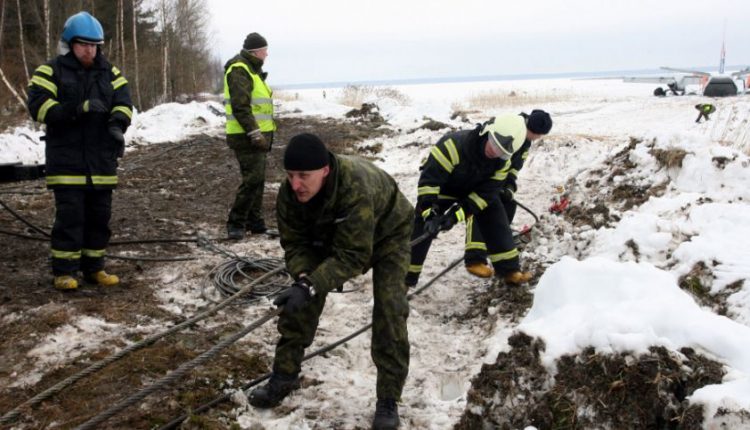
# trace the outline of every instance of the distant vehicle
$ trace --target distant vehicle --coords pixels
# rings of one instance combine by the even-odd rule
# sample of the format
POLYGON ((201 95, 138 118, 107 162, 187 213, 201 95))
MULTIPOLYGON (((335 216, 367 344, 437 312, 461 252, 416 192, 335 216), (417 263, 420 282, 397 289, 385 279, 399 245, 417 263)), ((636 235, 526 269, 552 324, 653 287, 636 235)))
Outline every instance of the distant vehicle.
POLYGON ((728 74, 724 74, 725 50, 723 42, 722 45, 718 74, 704 71, 666 67, 661 67, 663 70, 680 73, 680 75, 656 76, 623 77, 623 82, 638 83, 659 83, 666 84, 667 88, 657 87, 652 94, 656 96, 665 96, 670 92, 674 95, 685 95, 688 86, 700 85, 700 93, 705 96, 716 97, 734 96, 738 94, 737 80, 742 83, 742 92, 746 92, 750 86, 750 67, 728 74))

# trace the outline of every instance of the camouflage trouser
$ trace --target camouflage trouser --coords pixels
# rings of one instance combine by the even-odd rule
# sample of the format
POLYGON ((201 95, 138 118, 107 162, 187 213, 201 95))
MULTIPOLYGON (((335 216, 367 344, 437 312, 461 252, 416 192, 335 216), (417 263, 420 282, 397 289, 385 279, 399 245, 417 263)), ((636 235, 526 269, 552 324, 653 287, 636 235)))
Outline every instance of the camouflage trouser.
POLYGON ((242 228, 253 229, 264 224, 262 212, 262 204, 265 180, 266 151, 260 151, 247 144, 230 143, 239 163, 242 181, 238 188, 234 203, 230 211, 227 223, 228 225, 242 228))
MULTIPOLYGON (((408 239, 411 228, 409 221, 392 237, 375 245, 375 254, 373 258, 373 284, 374 304, 372 318, 371 356, 377 368, 377 397, 399 399, 408 373, 410 349, 406 322, 409 310, 406 296, 407 290, 404 284, 409 255, 408 239)), ((277 345, 273 369, 275 373, 294 374, 299 373, 305 348, 311 345, 327 296, 326 292, 317 295, 311 304, 297 313, 290 316, 280 315, 278 326, 281 337, 277 345)))

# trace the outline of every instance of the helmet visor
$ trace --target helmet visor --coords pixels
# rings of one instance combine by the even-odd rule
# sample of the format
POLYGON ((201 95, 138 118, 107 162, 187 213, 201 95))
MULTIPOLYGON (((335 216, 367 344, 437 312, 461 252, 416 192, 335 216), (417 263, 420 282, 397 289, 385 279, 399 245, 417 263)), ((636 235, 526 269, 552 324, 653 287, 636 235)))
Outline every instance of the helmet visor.
POLYGON ((499 133, 494 131, 489 131, 489 139, 493 146, 494 151, 500 158, 504 160, 508 160, 512 156, 513 152, 513 136, 505 136, 499 133))

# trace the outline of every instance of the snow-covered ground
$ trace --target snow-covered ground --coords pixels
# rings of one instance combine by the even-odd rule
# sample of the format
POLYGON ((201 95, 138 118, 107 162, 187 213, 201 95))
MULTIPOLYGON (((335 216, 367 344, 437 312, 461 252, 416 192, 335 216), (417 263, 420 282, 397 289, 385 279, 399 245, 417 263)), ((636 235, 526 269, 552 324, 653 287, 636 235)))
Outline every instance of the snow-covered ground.
MULTIPOLYGON (((724 383, 701 388, 689 400, 706 405, 707 429, 717 408, 750 413, 750 287, 746 281, 750 275, 750 158, 750 95, 710 100, 699 96, 653 98, 651 85, 624 84, 613 80, 546 80, 417 85, 394 87, 410 100, 372 99, 397 135, 365 141, 364 145, 382 144, 379 164, 398 180, 406 196, 415 201, 419 162, 444 132, 419 129, 426 117, 458 127, 468 127, 503 111, 519 112, 541 107, 551 113, 555 124, 550 135, 534 146, 520 177, 517 199, 541 214, 545 212, 558 185, 596 180, 616 167, 602 164, 635 139, 641 142, 632 149, 628 159, 636 166, 613 178, 615 183, 665 185, 664 193, 619 214, 618 220, 603 228, 573 227, 554 216, 543 216, 539 235, 521 257, 549 265, 534 290, 533 307, 517 327, 489 311, 484 321, 445 318, 467 310, 467 292, 487 286, 458 267, 413 301, 408 325, 412 351, 410 370, 400 408, 404 428, 449 428, 463 412, 471 377, 478 372, 483 362, 493 362, 498 352, 508 350, 507 339, 516 329, 543 338, 547 346, 542 362, 554 373, 555 358, 593 346, 600 352, 641 352, 656 344, 675 351, 687 345, 727 366, 724 383), (700 261, 711 267, 710 293, 720 293, 729 285, 740 286, 728 292, 726 317, 699 306, 692 297, 678 287, 677 281, 700 261), (665 167, 658 163, 652 149, 686 151, 681 166, 665 167), (470 97, 493 92, 504 102, 498 109, 477 109, 467 104, 470 97), (695 104, 711 101, 717 108, 710 121, 696 124, 695 104), (552 240, 542 233, 558 226, 567 229, 563 239, 552 240), (450 118, 455 108, 468 111, 469 124, 450 118)), ((304 387, 284 400, 285 407, 264 411, 249 407, 242 392, 234 395, 236 419, 243 428, 289 429, 369 427, 375 403, 375 370, 369 354, 369 334, 303 364, 304 377, 321 382, 304 387)), ((127 137, 138 145, 180 140, 189 133, 222 133, 222 120, 212 112, 222 107, 216 102, 168 104, 137 115, 127 137)), ((369 273, 352 281, 362 291, 330 296, 312 350, 345 336, 369 322, 371 301, 369 273)), ((168 308, 179 302, 184 315, 205 304, 185 274, 204 275, 205 261, 162 266, 160 294, 168 308)), ((319 115, 342 119, 350 108, 337 103, 341 89, 296 90, 282 93, 279 113, 283 116, 319 115)), ((38 132, 25 126, 0 137, 0 161, 42 162, 43 154, 38 132)), ((463 254, 463 232, 458 227, 434 241, 422 278, 426 281, 463 254)), ((43 343, 33 351, 46 351, 43 363, 64 362, 71 349, 63 345, 77 341, 64 326, 47 341, 57 347, 46 349, 43 343)), ((235 253, 282 255, 274 241, 233 244, 235 253)), ((253 333, 254 344, 272 355, 276 332, 272 323, 253 333)), ((585 207, 594 192, 581 185, 569 190, 574 204, 585 207)), ((247 309, 243 314, 246 324, 268 311, 269 304, 247 309)), ((519 213, 518 225, 530 222, 530 217, 519 213)))

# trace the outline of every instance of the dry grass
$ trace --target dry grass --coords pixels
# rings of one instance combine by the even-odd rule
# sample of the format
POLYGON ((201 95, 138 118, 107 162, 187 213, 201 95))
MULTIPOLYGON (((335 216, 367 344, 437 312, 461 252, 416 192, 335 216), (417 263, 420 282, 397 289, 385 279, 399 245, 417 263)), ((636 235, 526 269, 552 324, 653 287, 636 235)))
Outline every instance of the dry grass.
POLYGON ((380 99, 391 99, 402 105, 408 105, 412 102, 407 95, 392 87, 378 87, 354 85, 349 85, 344 87, 337 101, 344 105, 352 107, 359 107, 364 103, 373 98, 380 99))
POLYGON ((494 90, 479 93, 472 95, 464 101, 453 103, 451 107, 454 112, 459 111, 466 110, 468 105, 474 109, 480 109, 482 110, 500 108, 518 108, 522 107, 544 105, 556 102, 568 101, 575 96, 569 93, 562 93, 558 92, 552 93, 529 93, 525 91, 503 90, 494 90))

